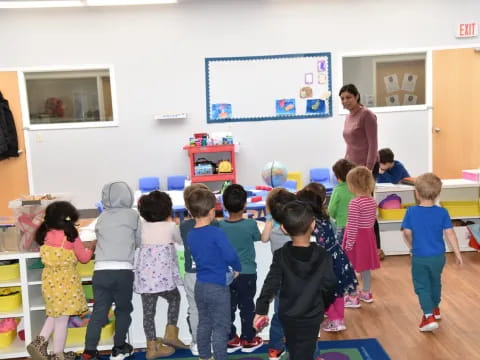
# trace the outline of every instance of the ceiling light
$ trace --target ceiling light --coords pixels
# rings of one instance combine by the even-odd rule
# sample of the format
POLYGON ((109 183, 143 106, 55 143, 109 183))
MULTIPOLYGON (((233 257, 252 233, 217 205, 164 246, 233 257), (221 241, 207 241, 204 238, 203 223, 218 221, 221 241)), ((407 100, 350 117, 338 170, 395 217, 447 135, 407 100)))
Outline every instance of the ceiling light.
POLYGON ((77 7, 84 6, 81 0, 46 0, 42 1, 0 1, 0 8, 42 8, 63 7, 77 7))

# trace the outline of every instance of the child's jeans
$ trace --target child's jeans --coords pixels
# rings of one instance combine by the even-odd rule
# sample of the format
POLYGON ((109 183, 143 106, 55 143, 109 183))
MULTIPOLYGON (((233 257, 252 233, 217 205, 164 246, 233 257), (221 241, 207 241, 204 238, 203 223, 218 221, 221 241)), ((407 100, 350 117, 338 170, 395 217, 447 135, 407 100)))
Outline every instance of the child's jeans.
POLYGON ((285 335, 289 353, 289 360, 306 360, 313 359, 314 354, 317 352, 317 345, 318 335, 320 328, 320 322, 323 320, 319 318, 311 321, 307 324, 299 326, 299 325, 283 321, 285 335))
POLYGON ((195 300, 195 291, 196 277, 196 273, 185 272, 184 287, 187 299, 188 305, 188 315, 187 320, 190 327, 190 330, 192 334, 192 341, 195 345, 197 342, 198 314, 197 306, 195 300))
POLYGON ((230 285, 231 307, 231 328, 229 338, 232 339, 236 336, 236 328, 234 324, 235 318, 235 313, 238 307, 240 311, 241 325, 241 338, 250 342, 257 333, 253 327, 253 321, 255 314, 255 305, 253 300, 256 292, 256 288, 257 274, 239 274, 230 285))
POLYGON ((283 342, 284 334, 283 328, 278 316, 279 300, 279 295, 277 294, 274 299, 274 314, 271 320, 269 335, 269 348, 279 350, 283 350, 284 346, 283 342))
POLYGON ((425 314, 432 314, 434 308, 438 307, 441 299, 441 274, 445 264, 445 254, 440 254, 440 255, 424 257, 416 256, 412 256, 412 278, 415 291, 419 299, 422 310, 425 314))

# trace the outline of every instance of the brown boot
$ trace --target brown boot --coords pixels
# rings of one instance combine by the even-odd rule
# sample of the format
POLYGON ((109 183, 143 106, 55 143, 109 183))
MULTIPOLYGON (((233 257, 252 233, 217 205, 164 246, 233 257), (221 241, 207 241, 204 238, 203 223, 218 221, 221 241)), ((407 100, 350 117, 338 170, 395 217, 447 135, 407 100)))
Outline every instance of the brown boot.
POLYGON ((150 360, 162 357, 167 357, 171 355, 175 352, 175 349, 169 346, 163 344, 161 339, 157 338, 156 340, 151 340, 147 341, 147 345, 146 358, 148 360, 150 360))
POLYGON ((178 337, 179 328, 178 327, 174 325, 169 324, 166 326, 165 335, 162 341, 166 344, 172 346, 177 349, 189 349, 189 346, 183 343, 178 337))
POLYGON ((29 353, 33 360, 48 360, 48 353, 47 349, 48 345, 48 341, 42 336, 37 336, 27 347, 27 352, 29 353))
POLYGON ((66 360, 65 353, 61 352, 63 353, 57 353, 50 355, 49 356, 49 360, 66 360))

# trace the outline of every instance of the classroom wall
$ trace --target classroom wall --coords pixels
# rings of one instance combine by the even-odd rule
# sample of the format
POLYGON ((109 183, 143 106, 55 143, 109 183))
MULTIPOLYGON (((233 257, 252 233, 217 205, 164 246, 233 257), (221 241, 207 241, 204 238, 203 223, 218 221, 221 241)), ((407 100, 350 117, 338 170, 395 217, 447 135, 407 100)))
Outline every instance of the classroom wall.
MULTIPOLYGON (((188 173, 188 158, 182 148, 193 132, 231 131, 240 145, 237 161, 239 182, 248 185, 263 184, 259 173, 265 163, 274 159, 281 161, 292 171, 302 171, 306 182, 308 169, 312 167, 328 167, 345 153, 342 135, 344 116, 338 114, 339 106, 337 95, 340 79, 341 54, 361 51, 472 44, 474 40, 455 40, 454 27, 458 22, 479 20, 471 14, 480 14, 480 2, 475 0, 451 1, 434 0, 393 2, 386 0, 261 1, 245 0, 185 0, 176 5, 135 7, 71 9, 1 10, 0 15, 0 67, 102 64, 113 64, 120 126, 115 128, 57 130, 30 132, 29 143, 34 192, 72 192, 78 207, 91 207, 99 198, 102 184, 112 180, 123 179, 135 187, 139 176, 158 175, 164 187, 167 175, 188 173), (334 117, 319 119, 219 124, 206 125, 204 57, 245 56, 330 51, 333 57, 334 117), (167 112, 188 112, 187 120, 154 121, 152 115, 167 112)), ((428 111, 378 113, 379 147, 390 146, 413 175, 427 170, 429 165, 428 133, 428 111)))

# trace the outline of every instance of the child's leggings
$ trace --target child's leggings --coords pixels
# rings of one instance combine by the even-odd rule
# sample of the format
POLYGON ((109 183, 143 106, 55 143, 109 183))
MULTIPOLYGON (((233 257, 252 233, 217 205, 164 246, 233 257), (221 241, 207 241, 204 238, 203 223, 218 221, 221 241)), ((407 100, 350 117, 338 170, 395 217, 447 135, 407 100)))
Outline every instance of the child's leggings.
POLYGON ((53 333, 55 334, 54 339, 53 350, 55 354, 63 353, 67 334, 67 329, 69 318, 70 317, 66 315, 57 317, 53 317, 49 316, 46 320, 39 335, 44 337, 47 341, 53 333))
POLYGON ((333 321, 336 320, 344 320, 344 298, 342 295, 341 297, 337 297, 333 303, 329 306, 326 312, 328 316, 329 320, 333 321))
POLYGON ((359 274, 361 274, 363 291, 368 292, 371 290, 371 271, 369 270, 365 270, 367 271, 363 271, 359 274))
POLYGON ((143 309, 143 324, 144 330, 147 340, 156 340, 155 317, 158 297, 164 298, 168 303, 168 307, 167 324, 177 326, 180 306, 180 294, 177 287, 173 290, 156 293, 147 293, 141 294, 143 309))

